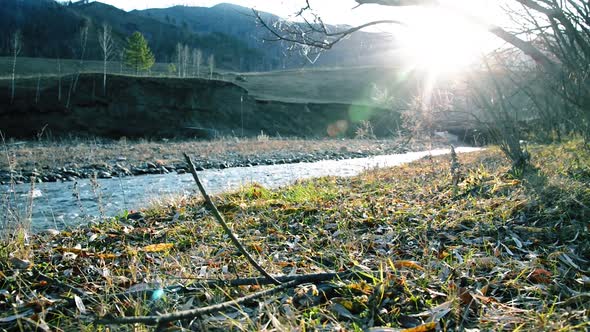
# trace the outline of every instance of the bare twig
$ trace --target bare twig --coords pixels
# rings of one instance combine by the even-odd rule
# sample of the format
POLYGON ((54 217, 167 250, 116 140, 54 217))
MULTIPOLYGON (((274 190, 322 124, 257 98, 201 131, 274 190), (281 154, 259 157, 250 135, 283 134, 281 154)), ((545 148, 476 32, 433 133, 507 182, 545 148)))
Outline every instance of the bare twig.
MULTIPOLYGON (((345 280, 346 279, 357 279, 368 280, 372 279, 372 276, 377 276, 383 272, 378 271, 366 272, 354 271, 348 270, 350 271, 339 272, 337 273, 333 272, 312 274, 296 275, 289 275, 277 276, 276 279, 283 283, 294 281, 298 284, 305 283, 311 283, 322 282, 335 279, 345 280)), ((263 277, 258 277, 256 278, 244 278, 228 280, 196 280, 196 282, 208 287, 217 286, 231 286, 262 285, 270 284, 270 281, 263 277)))
POLYGON ((210 198, 200 180, 198 176, 194 165, 190 157, 185 153, 184 156, 187 163, 195 181, 199 189, 205 200, 207 205, 212 212, 214 216, 222 227, 226 233, 230 238, 232 242, 238 249, 247 259, 250 263, 253 266, 264 276, 273 283, 277 285, 282 283, 276 279, 267 272, 264 268, 259 265, 243 246, 238 239, 234 234, 225 221, 223 217, 210 198))
POLYGON ((213 305, 200 308, 193 309, 169 313, 160 315, 127 317, 115 318, 103 318, 96 321, 97 324, 102 324, 106 325, 111 324, 131 324, 140 323, 148 325, 159 325, 174 321, 192 319, 200 316, 217 312, 236 307, 244 303, 255 300, 259 298, 272 295, 289 288, 297 285, 298 281, 294 280, 269 289, 248 295, 235 300, 228 301, 213 305))
MULTIPOLYGON (((263 19, 259 12, 253 9, 254 16, 260 25, 276 38, 272 41, 286 41, 296 44, 309 46, 325 50, 331 49, 336 44, 345 38, 354 33, 365 28, 376 25, 387 24, 406 25, 402 22, 397 20, 381 20, 369 22, 361 25, 338 31, 330 32, 321 19, 317 18, 318 23, 312 23, 306 20, 299 25, 296 25, 297 29, 276 29, 263 19), (302 29, 304 25, 305 30, 302 29)), ((304 10, 311 10, 307 7, 301 10, 297 16, 301 17, 304 10)))

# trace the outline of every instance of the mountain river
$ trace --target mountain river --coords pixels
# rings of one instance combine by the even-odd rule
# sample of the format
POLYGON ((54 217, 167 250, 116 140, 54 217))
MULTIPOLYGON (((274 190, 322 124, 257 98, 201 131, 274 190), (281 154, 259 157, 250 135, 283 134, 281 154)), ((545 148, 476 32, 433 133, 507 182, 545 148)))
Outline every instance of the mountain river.
MULTIPOLYGON (((101 216, 114 216, 126 210, 135 210, 147 207, 154 202, 174 196, 197 194, 197 189, 191 174, 149 175, 98 180, 80 179, 74 182, 59 182, 35 184, 24 184, 13 186, 0 186, 0 227, 9 215, 16 215, 20 218, 30 216, 32 223, 32 230, 36 232, 48 229, 62 229, 75 226, 101 216)), ((286 185, 300 179, 328 176, 354 176, 365 170, 381 167, 390 167, 413 161, 429 155, 441 155, 450 153, 448 149, 436 150, 342 160, 327 160, 318 162, 234 168, 202 171, 198 174, 209 194, 217 194, 238 189, 242 186, 251 183, 257 183, 268 188, 274 188, 286 185)), ((479 148, 461 147, 455 149, 459 154, 480 150, 479 148)))

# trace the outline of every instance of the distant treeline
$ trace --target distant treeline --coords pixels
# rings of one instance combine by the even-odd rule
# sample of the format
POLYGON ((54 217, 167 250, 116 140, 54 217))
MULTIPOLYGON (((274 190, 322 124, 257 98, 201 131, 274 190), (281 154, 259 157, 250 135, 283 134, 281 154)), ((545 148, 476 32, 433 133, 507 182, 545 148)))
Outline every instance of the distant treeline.
POLYGON ((260 65, 261 53, 249 47, 236 38, 220 33, 196 34, 169 24, 164 24, 152 19, 131 14, 110 6, 98 3, 85 4, 81 3, 71 5, 61 4, 51 0, 3 0, 0 9, 0 56, 11 56, 11 47, 10 42, 17 30, 21 32, 23 45, 19 56, 71 59, 79 59, 81 54, 80 30, 88 26, 88 37, 84 56, 84 60, 101 60, 102 56, 97 37, 97 29, 105 22, 113 27, 113 34, 118 50, 111 60, 116 61, 120 59, 120 52, 126 43, 126 38, 135 31, 140 31, 147 39, 158 62, 175 62, 177 42, 203 50, 204 59, 211 54, 215 54, 217 65, 224 68, 245 71, 256 70, 260 65))

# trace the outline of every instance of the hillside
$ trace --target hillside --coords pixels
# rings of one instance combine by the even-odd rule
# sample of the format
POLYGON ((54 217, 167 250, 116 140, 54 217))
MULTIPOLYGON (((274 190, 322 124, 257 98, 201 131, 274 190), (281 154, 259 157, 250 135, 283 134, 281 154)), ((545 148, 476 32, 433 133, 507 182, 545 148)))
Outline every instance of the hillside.
MULTIPOLYGON (((291 45, 287 43, 265 41, 273 37, 256 22, 251 9, 233 4, 222 3, 210 8, 204 7, 197 7, 177 6, 160 9, 149 9, 132 12, 143 16, 156 19, 163 23, 170 24, 200 34, 220 33, 234 37, 245 43, 248 47, 264 51, 263 70, 272 70, 290 68, 298 68, 302 66, 312 66, 309 60, 301 54, 289 50, 291 45)), ((395 44, 391 36, 376 33, 358 32, 336 45, 333 49, 323 53, 315 64, 319 66, 352 65, 372 65, 383 64, 392 57, 387 55, 395 48, 395 44)), ((266 13, 259 13, 266 22, 273 23, 280 19, 277 15, 266 13)), ((329 26, 333 30, 337 30, 336 26, 329 26)), ((345 25, 337 29, 346 29, 345 25)))
MULTIPOLYGON (((171 8, 126 12, 115 7, 98 2, 84 3, 80 2, 68 5, 60 4, 52 0, 5 0, 0 8, 0 56, 10 54, 10 40, 16 30, 22 31, 24 45, 20 56, 71 59, 79 59, 82 52, 79 32, 82 27, 88 26, 88 37, 84 56, 85 60, 99 60, 102 56, 97 39, 98 28, 104 23, 111 25, 118 50, 111 60, 118 61, 127 37, 135 31, 140 31, 146 38, 159 63, 175 62, 176 56, 176 44, 180 43, 203 50, 203 59, 214 53, 217 67, 237 71, 266 71, 307 66, 378 65, 387 63, 391 58, 390 54, 395 44, 390 38, 380 34, 360 32, 339 44, 332 50, 324 52, 314 65, 306 57, 290 49, 291 44, 265 41, 268 33, 258 26, 248 8, 233 5, 221 4, 210 8, 176 6, 171 8)), ((263 12, 264 19, 275 22, 279 17, 263 12)))
POLYGON ((88 26, 88 37, 84 59, 98 60, 102 57, 97 38, 97 29, 105 22, 113 27, 113 34, 118 50, 112 60, 119 60, 120 53, 129 35, 136 31, 142 32, 159 62, 169 62, 174 58, 175 48, 178 42, 203 50, 205 58, 210 54, 216 54, 218 66, 235 70, 252 70, 261 57, 262 52, 248 47, 238 39, 221 33, 197 34, 170 24, 163 23, 151 18, 126 12, 117 8, 98 2, 65 6, 50 0, 39 1, 29 0, 7 0, 0 9, 0 55, 10 55, 10 38, 18 28, 22 31, 24 44, 21 56, 75 59, 80 58, 81 48, 79 31, 84 26, 88 26))

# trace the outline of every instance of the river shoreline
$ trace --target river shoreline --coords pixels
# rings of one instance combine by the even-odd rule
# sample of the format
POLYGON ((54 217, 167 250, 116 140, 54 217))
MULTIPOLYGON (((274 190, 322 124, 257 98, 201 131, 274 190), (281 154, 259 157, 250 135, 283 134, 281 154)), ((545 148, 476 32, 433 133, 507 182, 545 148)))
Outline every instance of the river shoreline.
POLYGON ((298 163, 359 158, 388 154, 394 154, 446 147, 455 142, 445 137, 438 137, 435 141, 401 138, 384 140, 358 139, 329 139, 315 140, 293 139, 274 139, 263 135, 252 139, 228 138, 210 141, 189 140, 175 141, 151 141, 103 140, 97 139, 61 141, 24 141, 3 143, 4 156, 0 160, 0 184, 18 184, 36 182, 63 182, 86 178, 97 178, 106 179, 116 177, 135 176, 151 174, 186 173, 188 169, 182 158, 182 153, 187 153, 193 157, 197 170, 298 163))

